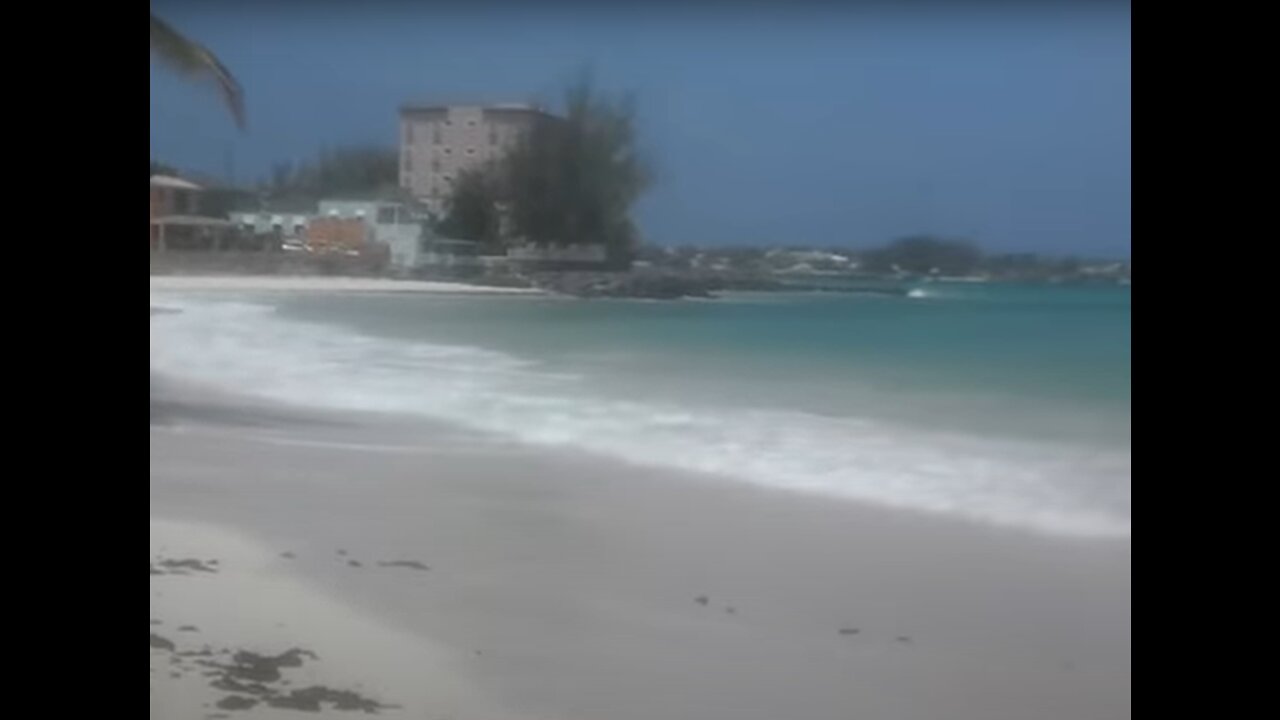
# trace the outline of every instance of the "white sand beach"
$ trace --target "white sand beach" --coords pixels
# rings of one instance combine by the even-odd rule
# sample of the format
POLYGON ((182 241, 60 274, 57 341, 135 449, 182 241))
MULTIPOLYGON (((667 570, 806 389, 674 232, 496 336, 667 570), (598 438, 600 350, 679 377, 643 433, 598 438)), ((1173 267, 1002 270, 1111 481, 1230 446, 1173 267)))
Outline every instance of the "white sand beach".
MULTIPOLYGON (((1128 540, 1066 540, 629 466, 581 454, 523 447, 444 426, 387 417, 304 411, 201 393, 152 377, 150 430, 151 700, 152 719, 294 717, 268 703, 301 688, 324 687, 381 703, 385 717, 472 719, 653 720, 661 718, 711 720, 1117 720, 1131 716, 1131 548, 1128 540), (255 694, 214 689, 236 649, 271 657, 295 648, 316 654, 255 694), (197 559, 213 571, 155 575, 157 563, 197 559), (233 713, 215 707, 230 696, 255 705, 233 713), (215 652, 203 667, 176 652, 215 652)), ((351 717, 327 704, 321 716, 351 717)))

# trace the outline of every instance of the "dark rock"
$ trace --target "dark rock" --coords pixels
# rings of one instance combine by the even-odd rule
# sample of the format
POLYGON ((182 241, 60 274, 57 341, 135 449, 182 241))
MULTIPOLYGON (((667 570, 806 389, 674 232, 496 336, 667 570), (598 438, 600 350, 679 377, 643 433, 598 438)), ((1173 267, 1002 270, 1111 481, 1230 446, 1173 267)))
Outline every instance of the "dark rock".
POLYGON ((582 298, 628 298, 662 300, 675 300, 689 298, 712 298, 710 285, 700 277, 666 273, 644 272, 610 273, 566 272, 539 276, 535 282, 542 289, 561 294, 582 298))
POLYGON ((178 632, 189 633, 199 633, 199 628, 195 626, 189 625, 185 625, 178 628, 178 632))
POLYGON ((176 645, 172 641, 152 633, 150 635, 150 648, 153 649, 172 652, 176 649, 176 645))

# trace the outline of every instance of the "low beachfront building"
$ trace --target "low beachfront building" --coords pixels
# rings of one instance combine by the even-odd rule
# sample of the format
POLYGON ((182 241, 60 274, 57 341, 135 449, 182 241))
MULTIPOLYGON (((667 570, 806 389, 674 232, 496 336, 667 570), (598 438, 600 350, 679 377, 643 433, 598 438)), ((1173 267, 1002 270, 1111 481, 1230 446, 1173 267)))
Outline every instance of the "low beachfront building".
POLYGON ((204 188, 197 184, 181 178, 158 175, 150 177, 150 251, 157 253, 172 251, 209 251, 229 249, 235 240, 232 223, 222 218, 212 217, 204 211, 202 200, 204 188))
POLYGON ((356 222, 362 225, 367 233, 367 241, 385 246, 390 269, 395 272, 406 274, 415 272, 422 267, 425 251, 424 242, 428 236, 424 222, 404 203, 374 200, 333 200, 320 201, 316 220, 322 224, 338 222, 356 222))
POLYGON ((230 220, 242 234, 255 237, 266 236, 278 239, 285 249, 300 249, 306 234, 306 229, 312 218, 314 213, 289 213, 265 211, 242 211, 230 213, 230 220))

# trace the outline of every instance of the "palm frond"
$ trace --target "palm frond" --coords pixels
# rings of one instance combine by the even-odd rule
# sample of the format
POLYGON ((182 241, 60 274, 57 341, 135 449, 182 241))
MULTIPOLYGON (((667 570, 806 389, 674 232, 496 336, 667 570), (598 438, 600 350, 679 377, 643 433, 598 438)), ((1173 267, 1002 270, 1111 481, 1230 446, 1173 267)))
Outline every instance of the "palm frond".
POLYGON ((215 55, 205 47, 189 39, 152 14, 150 18, 150 51, 152 56, 179 74, 193 78, 211 79, 217 84, 224 101, 238 127, 243 130, 246 124, 242 88, 237 80, 215 55))

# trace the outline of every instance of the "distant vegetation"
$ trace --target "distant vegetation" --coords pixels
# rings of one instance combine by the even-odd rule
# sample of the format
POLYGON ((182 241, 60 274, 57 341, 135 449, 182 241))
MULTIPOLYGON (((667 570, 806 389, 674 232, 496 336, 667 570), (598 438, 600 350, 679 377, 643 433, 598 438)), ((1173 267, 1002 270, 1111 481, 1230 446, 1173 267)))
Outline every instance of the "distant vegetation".
POLYGON ((315 159, 296 164, 280 163, 273 167, 269 178, 260 184, 260 191, 269 200, 292 200, 313 202, 328 197, 356 198, 394 197, 399 196, 399 155, 395 149, 377 146, 349 146, 321 150, 315 159))
POLYGON ((983 257, 981 250, 974 244, 966 241, 943 239, 925 236, 915 236, 894 241, 885 247, 862 253, 862 266, 864 270, 878 274, 890 274, 960 276, 967 276, 976 272, 982 265, 983 257))
POLYGON ((844 247, 683 247, 667 248, 648 246, 641 248, 637 256, 646 266, 660 270, 718 278, 733 286, 766 287, 770 282, 819 277, 858 279, 916 279, 934 277, 980 278, 994 280, 1038 282, 1092 282, 1115 283, 1131 280, 1131 263, 1127 261, 1051 257, 1034 254, 986 254, 976 244, 966 241, 926 236, 914 236, 897 240, 879 248, 859 249, 844 247))
POLYGON ((174 176, 179 175, 179 171, 170 166, 152 159, 150 162, 150 177, 154 177, 159 175, 174 176))

